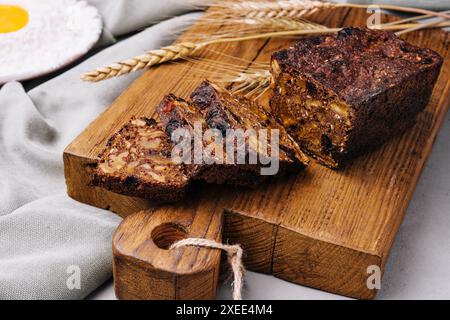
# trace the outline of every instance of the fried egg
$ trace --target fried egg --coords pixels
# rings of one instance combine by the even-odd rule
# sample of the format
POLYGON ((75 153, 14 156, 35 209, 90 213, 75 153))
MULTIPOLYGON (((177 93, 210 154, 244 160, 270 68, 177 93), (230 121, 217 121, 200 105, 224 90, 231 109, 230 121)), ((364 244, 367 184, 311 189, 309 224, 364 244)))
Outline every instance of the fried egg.
POLYGON ((56 70, 74 61, 92 48, 100 37, 102 29, 102 21, 97 9, 88 5, 85 1, 69 0, 0 0, 0 84, 9 81, 30 79, 56 70))

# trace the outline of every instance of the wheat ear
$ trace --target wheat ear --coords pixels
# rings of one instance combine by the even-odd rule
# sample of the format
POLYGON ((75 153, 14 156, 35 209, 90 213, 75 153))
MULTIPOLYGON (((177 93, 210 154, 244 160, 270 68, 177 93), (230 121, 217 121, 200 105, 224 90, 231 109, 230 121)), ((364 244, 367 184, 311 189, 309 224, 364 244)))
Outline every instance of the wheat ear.
MULTIPOLYGON (((307 0, 254 1, 228 2, 224 2, 222 0, 209 3, 219 9, 207 13, 202 23, 205 25, 218 25, 222 26, 220 33, 213 34, 216 37, 236 37, 250 34, 309 29, 322 29, 326 27, 300 18, 306 14, 310 14, 320 9, 343 7, 368 8, 368 5, 363 5, 347 3, 348 4, 307 0)), ((435 22, 424 24, 402 24, 402 22, 407 22, 416 20, 420 18, 428 18, 434 16, 449 16, 450 11, 436 12, 420 9, 380 4, 379 7, 400 10, 407 12, 423 13, 424 15, 413 18, 409 18, 398 22, 384 24, 380 29, 389 30, 402 30, 398 34, 414 31, 422 29, 446 25, 446 22, 435 22), (391 25, 399 25, 396 27, 391 27, 391 25)), ((191 34, 191 41, 207 37, 205 35, 191 34)))
POLYGON ((332 4, 326 4, 319 1, 308 1, 308 4, 298 3, 290 3, 287 5, 281 5, 277 2, 263 3, 265 2, 257 3, 245 3, 233 5, 229 7, 224 6, 221 10, 211 12, 211 17, 223 15, 221 16, 235 17, 244 16, 248 18, 287 18, 296 19, 304 17, 307 14, 312 14, 320 9, 331 8, 332 4))
MULTIPOLYGON (((310 34, 332 33, 341 30, 341 28, 329 28, 303 21, 296 21, 289 18, 290 12, 294 11, 299 15, 299 10, 304 12, 321 8, 334 7, 343 7, 347 6, 363 8, 368 7, 363 5, 345 4, 318 1, 298 0, 287 0, 283 1, 258 2, 246 1, 237 3, 222 10, 242 10, 246 12, 243 17, 253 19, 257 26, 264 25, 269 28, 274 28, 284 26, 287 30, 277 32, 273 31, 269 32, 263 28, 256 31, 252 29, 248 30, 232 31, 214 35, 212 40, 201 42, 185 42, 151 51, 136 57, 109 65, 84 74, 81 78, 85 81, 96 82, 119 76, 164 63, 191 56, 201 49, 211 44, 277 37, 296 36, 310 34), (275 18, 279 16, 288 17, 287 19, 275 18), (244 35, 253 32, 253 34, 244 35)), ((398 34, 409 32, 421 29, 445 25, 445 22, 433 22, 428 24, 392 25, 388 24, 380 27, 385 30, 402 30, 398 34)), ((431 16, 441 16, 450 17, 447 13, 438 13, 426 10, 383 5, 378 6, 382 8, 395 10, 404 9, 403 11, 420 13, 431 16)))
POLYGON ((83 81, 92 82, 96 82, 120 76, 167 62, 190 56, 205 47, 213 44, 235 42, 268 38, 275 36, 285 36, 307 34, 312 34, 329 33, 339 31, 340 28, 333 29, 329 28, 322 28, 324 29, 300 30, 281 32, 272 32, 232 38, 219 38, 208 41, 197 43, 189 42, 185 42, 155 50, 150 51, 145 54, 109 65, 84 74, 80 77, 83 81))
POLYGON ((237 84, 230 89, 234 93, 239 93, 244 95, 249 98, 259 99, 269 88, 270 84, 271 75, 270 71, 261 69, 262 70, 255 70, 244 73, 235 78, 228 79, 228 82, 237 84))
MULTIPOLYGON (((304 0, 281 0, 277 1, 245 1, 235 2, 230 5, 229 1, 221 1, 213 2, 213 5, 222 9, 223 10, 235 15, 239 14, 248 16, 251 15, 255 16, 268 15, 275 17, 280 13, 285 15, 288 14, 303 15, 310 12, 329 8, 354 8, 367 9, 373 5, 346 3, 339 3, 328 1, 304 0)), ((427 15, 449 19, 450 19, 450 15, 443 12, 438 12, 417 8, 383 4, 375 4, 379 9, 390 10, 427 15)))
POLYGON ((335 3, 311 0, 285 0, 281 1, 247 1, 237 2, 231 5, 224 3, 223 5, 221 0, 214 5, 220 7, 225 11, 233 12, 231 14, 241 14, 250 17, 256 17, 281 18, 279 17, 298 18, 304 16, 304 15, 320 9, 324 9, 334 7, 335 3))
MULTIPOLYGON (((276 37, 282 37, 319 34, 334 33, 343 29, 341 28, 325 28, 294 30, 264 33, 232 38, 220 38, 205 42, 195 43, 190 42, 182 43, 176 45, 154 50, 142 55, 104 67, 96 69, 95 71, 89 72, 82 75, 82 80, 90 82, 97 82, 111 78, 116 77, 164 63, 190 56, 205 47, 212 44, 243 41, 276 37)), ((434 22, 431 24, 418 24, 394 25, 382 26, 381 29, 386 30, 400 30, 409 29, 409 31, 432 27, 445 26, 447 25, 441 22, 438 26, 434 22)))
POLYGON ((142 55, 126 60, 115 63, 108 66, 102 67, 90 72, 83 74, 81 78, 82 80, 90 82, 97 82, 111 78, 116 77, 160 64, 170 61, 176 60, 183 57, 190 56, 203 47, 207 45, 207 43, 200 43, 185 42, 150 51, 142 55))

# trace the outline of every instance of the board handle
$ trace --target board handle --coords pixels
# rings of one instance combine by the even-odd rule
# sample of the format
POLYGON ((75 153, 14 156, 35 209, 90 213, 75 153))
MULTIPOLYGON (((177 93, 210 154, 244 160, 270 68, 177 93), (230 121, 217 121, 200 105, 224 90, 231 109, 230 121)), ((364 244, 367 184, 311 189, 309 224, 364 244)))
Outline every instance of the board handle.
POLYGON ((220 270, 221 251, 207 248, 189 247, 174 249, 169 249, 172 244, 180 240, 188 238, 203 238, 220 242, 222 235, 222 213, 199 206, 195 201, 191 201, 186 204, 178 207, 163 207, 159 209, 139 212, 125 218, 116 231, 113 237, 113 268, 115 292, 118 299, 125 300, 208 300, 215 299, 220 270))

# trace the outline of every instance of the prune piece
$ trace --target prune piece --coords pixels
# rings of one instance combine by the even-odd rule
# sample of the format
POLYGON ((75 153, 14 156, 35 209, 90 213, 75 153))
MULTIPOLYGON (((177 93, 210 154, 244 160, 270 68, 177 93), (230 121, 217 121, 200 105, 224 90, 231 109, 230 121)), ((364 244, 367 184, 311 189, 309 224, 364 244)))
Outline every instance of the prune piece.
POLYGON ((355 29, 352 27, 347 27, 349 28, 345 28, 339 31, 337 35, 337 39, 341 40, 350 36, 354 34, 353 33, 355 29))
POLYGON ((333 147, 333 145, 331 139, 326 135, 322 135, 321 139, 321 143, 323 151, 326 152, 330 152, 333 147))
POLYGON ((218 110, 214 110, 208 114, 206 121, 209 127, 219 130, 221 132, 223 136, 226 136, 226 133, 229 128, 228 124, 222 115, 218 110))
POLYGON ((133 176, 128 176, 124 181, 124 186, 128 188, 133 187, 139 183, 139 179, 137 177, 133 176))
POLYGON ((166 130, 165 128, 166 134, 170 137, 172 137, 173 132, 178 129, 182 127, 183 127, 183 123, 180 120, 176 119, 171 119, 166 126, 166 130))
POLYGON ((155 119, 151 118, 146 118, 144 119, 147 125, 150 126, 155 126, 157 123, 155 119))

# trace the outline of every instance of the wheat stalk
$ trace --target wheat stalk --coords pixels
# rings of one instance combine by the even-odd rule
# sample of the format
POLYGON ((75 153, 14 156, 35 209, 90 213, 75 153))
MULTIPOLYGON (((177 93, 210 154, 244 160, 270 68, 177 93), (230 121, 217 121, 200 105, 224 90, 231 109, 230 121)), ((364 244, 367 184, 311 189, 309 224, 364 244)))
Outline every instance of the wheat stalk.
MULTIPOLYGON (((392 22, 386 23, 383 25, 388 25, 403 24, 409 22, 415 22, 415 21, 427 19, 433 17, 430 15, 418 15, 420 16, 415 16, 399 20, 394 21, 392 22)), ((446 10, 448 11, 444 11, 441 13, 450 13, 450 10, 446 10)))
MULTIPOLYGON (((411 24, 411 26, 400 31, 396 33, 399 35, 404 34, 409 32, 416 31, 422 29, 434 27, 446 27, 449 25, 449 21, 445 19, 441 19, 427 23, 423 23, 411 24)), ((385 25, 406 24, 404 23, 409 22, 416 21, 426 19, 432 17, 429 15, 420 15, 422 16, 418 16, 404 19, 389 23, 385 25)), ((450 13, 450 10, 446 11, 442 12, 444 13, 450 13)))
MULTIPOLYGON (((321 9, 345 7, 356 8, 369 8, 370 6, 366 5, 347 3, 340 3, 311 0, 290 0, 268 1, 243 1, 230 3, 221 0, 210 3, 221 9, 210 12, 210 16, 208 23, 214 22, 221 25, 234 24, 240 35, 254 31, 255 29, 265 27, 260 33, 274 31, 278 28, 282 28, 285 30, 293 30, 297 28, 306 29, 311 22, 297 21, 294 19, 301 19, 304 15, 313 13, 321 9), (254 28, 240 29, 242 24, 252 25, 254 28)), ((432 17, 441 17, 443 20, 416 25, 410 28, 405 28, 396 34, 400 34, 441 25, 446 25, 445 20, 450 19, 450 11, 436 12, 422 9, 390 5, 378 4, 379 9, 395 10, 412 13, 423 14, 419 16, 385 24, 385 30, 390 30, 387 26, 409 22, 432 17)), ((399 30, 395 28, 391 30, 399 30)))
POLYGON ((191 33, 186 39, 190 41, 214 37, 215 38, 232 38, 265 33, 283 30, 326 30, 325 26, 300 18, 295 20, 290 18, 270 18, 266 17, 262 18, 251 18, 244 17, 237 19, 226 18, 222 20, 218 18, 214 19, 205 19, 200 25, 207 25, 216 24, 221 25, 220 31, 210 35, 195 33, 191 33))
MULTIPOLYGON (((213 35, 220 37, 235 37, 258 33, 266 33, 278 31, 324 29, 324 26, 299 18, 306 13, 313 13, 314 10, 339 6, 343 5, 330 2, 299 0, 287 0, 283 1, 261 1, 257 2, 253 1, 245 1, 221 7, 222 0, 214 4, 222 9, 208 13, 202 24, 206 26, 214 24, 222 27, 220 32, 213 35)), ((424 24, 406 24, 406 22, 411 22, 416 20, 428 18, 438 15, 447 15, 449 11, 438 13, 426 10, 406 8, 402 8, 407 12, 411 11, 424 12, 428 14, 384 24, 380 29, 387 30, 402 30, 396 34, 402 34, 422 29, 447 25, 445 21, 446 19, 424 24), (394 25, 399 25, 396 27, 390 27, 394 25)), ((198 40, 202 35, 196 34, 190 35, 198 40)), ((395 6, 380 5, 386 8, 398 8, 395 6)), ((349 5, 360 7, 360 5, 346 4, 345 6, 349 5)), ((203 35, 205 39, 208 35, 203 35)))
MULTIPOLYGON (((86 73, 81 77, 83 81, 93 82, 97 82, 111 78, 116 77, 150 67, 182 58, 189 57, 201 49, 213 44, 244 41, 268 38, 307 35, 333 33, 340 31, 343 28, 330 28, 325 27, 321 28, 313 29, 291 30, 276 32, 271 32, 240 37, 232 38, 220 38, 198 43, 186 42, 152 51, 142 55, 123 61, 115 63, 105 67, 99 68, 94 71, 86 73)), ((443 27, 448 26, 448 22, 441 22, 437 24, 435 22, 428 24, 418 23, 380 26, 380 29, 393 31, 398 30, 406 30, 410 31, 432 27, 443 27)))
MULTIPOLYGON (((219 0, 221 1, 213 1, 211 5, 218 7, 234 16, 238 15, 253 16, 268 16, 275 17, 279 14, 286 16, 290 14, 297 16, 295 17, 301 16, 312 11, 316 11, 331 8, 354 8, 367 9, 373 5, 346 3, 339 3, 328 1, 304 0, 290 0, 268 1, 244 1, 234 2, 219 0)), ((450 15, 444 12, 437 12, 424 9, 384 4, 375 5, 381 9, 405 12, 444 18, 446 19, 450 19, 450 15)))
MULTIPOLYGON (((200 41, 194 41, 189 38, 184 42, 150 51, 142 55, 106 66, 84 74, 81 78, 85 81, 96 82, 119 76, 168 62, 191 56, 206 47, 213 44, 242 41, 275 37, 284 37, 339 32, 343 28, 328 28, 303 19, 297 20, 293 19, 320 9, 335 7, 350 7, 367 8, 367 5, 362 5, 305 0, 284 0, 280 1, 245 1, 229 4, 222 1, 214 2, 214 6, 221 8, 207 15, 203 24, 214 23, 221 23, 225 25, 221 32, 213 35, 190 35, 200 41), (243 27, 244 23, 248 27, 243 27)), ((446 22, 441 21, 422 24, 418 23, 407 24, 386 24, 379 27, 384 30, 402 30, 398 34, 409 32, 425 28, 445 26, 446 22)), ((450 15, 421 9, 409 8, 387 5, 379 5, 379 8, 409 12, 420 13, 426 16, 440 16, 449 19, 450 15)))
MULTIPOLYGON (((197 63, 196 70, 204 70, 208 79, 221 84, 225 87, 229 87, 230 91, 236 94, 241 94, 256 100, 266 93, 270 86, 271 78, 271 74, 269 70, 269 63, 259 63, 245 70, 241 70, 232 64, 228 64, 218 61, 208 60, 186 59, 197 63), (218 71, 210 70, 209 67, 212 67, 218 71), (202 66, 208 67, 208 69, 201 69, 202 66)), ((418 28, 424 24, 418 23, 406 23, 395 26, 391 25, 381 26, 381 28, 394 30, 397 28, 409 30, 411 28, 418 28)), ((438 27, 445 27, 450 26, 450 21, 442 22, 442 21, 435 26, 438 27)), ((199 79, 194 77, 196 82, 199 79)))
POLYGON ((313 29, 318 27, 322 27, 324 26, 301 18, 294 19, 289 17, 279 17, 275 18, 269 17, 248 17, 244 16, 239 18, 226 17, 206 18, 201 21, 198 25, 210 26, 215 24, 221 27, 222 30, 225 27, 233 27, 236 29, 241 28, 245 25, 251 26, 255 26, 259 28, 262 26, 268 26, 272 28, 307 29, 313 29))
POLYGON ((160 64, 194 54, 198 50, 207 45, 207 43, 198 43, 184 42, 182 43, 173 45, 150 51, 144 54, 100 68, 82 75, 82 80, 90 82, 97 82, 111 78, 116 77, 160 64))
POLYGON ((237 77, 229 79, 227 82, 236 83, 237 85, 232 87, 230 91, 234 93, 242 94, 249 98, 259 99, 270 87, 271 75, 269 71, 267 69, 263 70, 255 70, 252 72, 243 73, 237 77))
MULTIPOLYGON (((210 36, 211 40, 200 42, 196 42, 188 41, 150 51, 144 54, 100 68, 82 75, 81 80, 89 82, 97 82, 155 66, 164 63, 177 60, 181 58, 185 58, 193 55, 202 49, 213 44, 233 42, 267 38, 273 34, 280 35, 279 33, 268 32, 258 33, 262 30, 257 29, 251 32, 247 30, 247 33, 244 29, 240 32, 227 32, 210 36)), ((296 31, 295 35, 304 34, 333 32, 339 29, 330 29, 304 20, 295 22, 276 22, 269 18, 268 24, 272 23, 272 29, 274 25, 289 25, 292 27, 297 26, 296 31)))
POLYGON ((271 75, 269 69, 269 64, 257 62, 231 56, 219 52, 213 51, 226 59, 231 59, 231 63, 204 58, 188 58, 183 59, 192 63, 196 71, 195 74, 186 75, 184 72, 180 72, 180 76, 183 76, 183 81, 193 81, 198 82, 199 78, 198 74, 201 74, 200 79, 206 78, 211 81, 229 89, 232 92, 241 94, 251 98, 257 99, 269 89, 271 75), (252 66, 248 67, 249 63, 252 66))
MULTIPOLYGON (((434 21, 426 23, 419 23, 411 24, 407 27, 400 30, 401 31, 396 32, 397 35, 402 35, 411 32, 429 28, 438 27, 443 27, 448 26, 448 21, 442 21, 437 20, 439 21, 434 21)), ((405 25, 402 26, 405 27, 405 25)), ((401 26, 403 25, 398 25, 401 26)))

